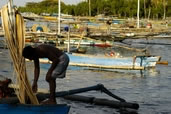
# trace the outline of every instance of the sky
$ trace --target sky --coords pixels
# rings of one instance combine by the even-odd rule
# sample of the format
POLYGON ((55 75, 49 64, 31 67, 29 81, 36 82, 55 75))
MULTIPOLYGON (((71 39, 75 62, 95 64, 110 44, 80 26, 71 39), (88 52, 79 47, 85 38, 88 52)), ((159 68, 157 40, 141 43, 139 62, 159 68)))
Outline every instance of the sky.
MULTIPOLYGON (((39 2, 44 0, 13 0, 14 5, 19 6, 23 6, 28 2, 39 2)), ((66 4, 76 4, 80 2, 80 1, 84 1, 82 0, 60 0, 62 1, 66 4)), ((0 9, 3 5, 8 4, 6 3, 10 0, 0 0, 0 9)))

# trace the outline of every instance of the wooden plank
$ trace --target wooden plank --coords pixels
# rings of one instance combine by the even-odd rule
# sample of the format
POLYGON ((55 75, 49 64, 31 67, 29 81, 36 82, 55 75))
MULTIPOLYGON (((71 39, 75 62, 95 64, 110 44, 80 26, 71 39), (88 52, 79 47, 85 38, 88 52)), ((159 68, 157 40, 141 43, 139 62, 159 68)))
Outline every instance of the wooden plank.
POLYGON ((168 65, 168 61, 157 61, 156 65, 157 64, 168 65))
MULTIPOLYGON (((36 92, 41 93, 49 93, 49 90, 41 88, 38 88, 38 91, 36 92)), ((15 89, 19 89, 19 85, 15 84, 9 84, 8 88, 9 87, 15 89)))
POLYGON ((98 68, 107 69, 122 69, 131 70, 129 69, 134 70, 144 70, 144 67, 142 66, 123 66, 125 65, 119 66, 108 66, 100 65, 86 64, 78 63, 74 63, 70 62, 69 65, 76 66, 90 67, 98 68))

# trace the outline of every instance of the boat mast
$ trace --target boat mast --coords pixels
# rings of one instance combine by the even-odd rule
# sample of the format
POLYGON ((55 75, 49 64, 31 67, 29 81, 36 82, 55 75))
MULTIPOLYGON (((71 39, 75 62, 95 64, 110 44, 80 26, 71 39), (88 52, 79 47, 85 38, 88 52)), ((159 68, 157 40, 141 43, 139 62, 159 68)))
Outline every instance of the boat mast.
POLYGON ((58 35, 60 35, 60 21, 61 9, 61 2, 60 1, 62 0, 58 0, 58 35))
POLYGON ((137 13, 137 28, 139 28, 139 16, 140 4, 140 0, 138 0, 138 4, 137 13))
POLYGON ((91 0, 88 0, 89 4, 89 16, 91 16, 91 0))

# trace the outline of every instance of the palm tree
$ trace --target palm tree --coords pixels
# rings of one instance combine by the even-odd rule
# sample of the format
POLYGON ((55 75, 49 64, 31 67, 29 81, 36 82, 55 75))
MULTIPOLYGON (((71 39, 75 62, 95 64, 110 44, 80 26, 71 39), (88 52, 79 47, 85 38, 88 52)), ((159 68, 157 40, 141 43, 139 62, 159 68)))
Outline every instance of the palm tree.
POLYGON ((146 0, 144 0, 144 16, 146 19, 146 0))
MULTIPOLYGON (((152 4, 154 4, 155 8, 156 11, 159 7, 159 5, 163 4, 164 12, 164 17, 165 19, 166 7, 166 0, 152 0, 152 4)), ((158 18, 158 13, 156 15, 158 18)))
POLYGON ((165 0, 163 0, 163 8, 164 12, 163 19, 166 19, 166 11, 167 1, 165 0))
POLYGON ((152 5, 153 7, 153 4, 156 9, 158 4, 161 0, 147 0, 147 3, 149 6, 148 19, 149 20, 151 13, 152 5))
POLYGON ((89 16, 91 16, 91 0, 88 0, 89 8, 89 16))

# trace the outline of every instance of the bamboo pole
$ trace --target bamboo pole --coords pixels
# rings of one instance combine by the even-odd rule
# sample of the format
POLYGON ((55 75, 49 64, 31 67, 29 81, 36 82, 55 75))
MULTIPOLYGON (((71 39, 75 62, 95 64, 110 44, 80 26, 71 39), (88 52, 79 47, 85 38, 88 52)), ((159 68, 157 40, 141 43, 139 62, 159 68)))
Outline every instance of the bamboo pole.
POLYGON ((61 33, 60 28, 61 24, 60 26, 61 23, 60 22, 61 18, 60 20, 61 16, 61 0, 58 0, 58 35, 60 35, 60 31, 61 33))
POLYGON ((68 48, 67 46, 67 52, 70 53, 70 25, 69 23, 68 33, 67 31, 68 35, 68 46, 67 44, 68 48))
POLYGON ((137 27, 139 30, 139 18, 140 6, 140 0, 138 0, 137 9, 137 27))
POLYGON ((84 32, 83 32, 79 41, 78 46, 77 44, 77 49, 79 49, 81 42, 84 36, 84 32))
MULTIPOLYGON (((38 88, 37 93, 49 93, 49 90, 41 88, 38 88)), ((18 89, 20 88, 20 86, 16 84, 9 84, 8 86, 9 88, 18 89)))
POLYGON ((166 65, 168 65, 168 61, 157 61, 156 65, 157 64, 166 65))
POLYGON ((97 68, 106 69, 119 69, 132 70, 142 70, 146 69, 142 66, 132 66, 134 65, 126 66, 122 65, 124 66, 108 66, 100 65, 90 64, 78 63, 74 63, 70 62, 69 65, 76 66, 89 67, 97 68))
POLYGON ((124 48, 130 50, 134 50, 138 52, 145 52, 147 50, 145 49, 139 49, 131 47, 118 45, 116 44, 114 44, 114 46, 124 48))

